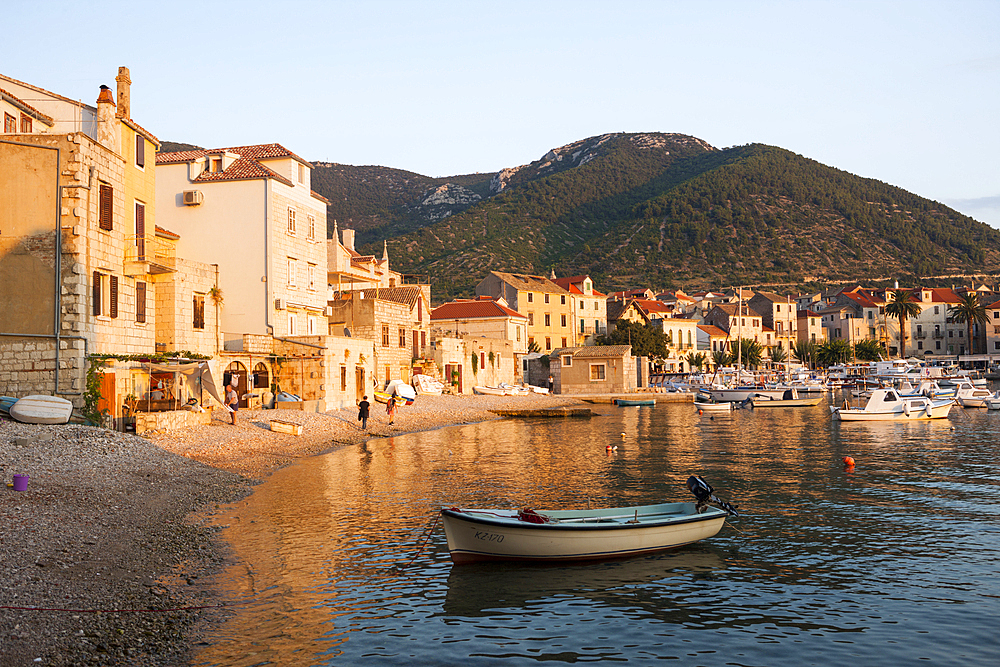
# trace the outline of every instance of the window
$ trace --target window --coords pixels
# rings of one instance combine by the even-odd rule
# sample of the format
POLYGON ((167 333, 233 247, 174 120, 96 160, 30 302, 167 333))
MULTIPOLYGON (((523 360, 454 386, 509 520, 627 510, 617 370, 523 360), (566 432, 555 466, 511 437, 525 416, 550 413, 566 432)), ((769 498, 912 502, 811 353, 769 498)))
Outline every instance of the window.
POLYGON ((137 134, 135 136, 135 162, 137 167, 144 168, 145 164, 145 141, 143 137, 137 134))
POLYGON ((316 335, 317 325, 317 321, 315 316, 309 316, 307 322, 307 331, 308 335, 316 335))
POLYGON ((551 317, 549 313, 544 314, 544 326, 546 327, 550 327, 551 325, 551 317))
POLYGON ((113 230, 113 190, 111 185, 101 183, 99 189, 99 225, 100 229, 108 231, 113 230))
POLYGON ((316 290, 316 271, 317 267, 313 264, 307 264, 308 289, 312 290, 316 290))
POLYGON ((579 333, 583 334, 584 332, 585 334, 585 320, 580 318, 579 323, 579 333))
POLYGON ((934 306, 934 314, 937 315, 939 314, 939 306, 934 306))
POLYGON ((307 219, 308 220, 307 235, 308 240, 315 240, 316 236, 316 228, 315 217, 310 215, 307 219))
POLYGON ((528 303, 532 303, 533 301, 533 293, 529 292, 527 294, 527 301, 528 303))
POLYGON ((545 305, 546 303, 547 305, 550 301, 550 295, 547 293, 545 293, 543 297, 545 305))
POLYGON ((293 208, 288 208, 288 216, 287 233, 293 236, 296 232, 296 210, 293 208))
POLYGON ((528 325, 533 327, 534 323, 534 316, 533 318, 534 313, 530 311, 527 313, 528 321, 528 325))
POLYGON ((560 295, 560 304, 562 305, 566 305, 566 296, 564 295, 560 295))
POLYGON ((4 113, 4 133, 17 133, 17 120, 12 114, 4 113))
POLYGON ((390 344, 389 337, 390 336, 389 331, 389 325, 382 325, 382 347, 388 348, 390 344))
POLYGON ((585 308, 585 302, 582 300, 580 300, 579 303, 579 309, 582 310, 585 308))
POLYGON ((215 173, 219 173, 223 171, 222 164, 222 157, 214 157, 210 158, 209 167, 209 171, 215 173))
POLYGON ((596 300, 594 303, 594 311, 599 310, 599 304, 596 300))
POLYGON ((521 341, 521 330, 519 326, 515 326, 516 341, 519 342, 521 341))
POLYGON ((140 261, 145 261, 145 226, 144 221, 145 215, 145 205, 135 201, 135 242, 137 250, 137 259, 140 261))
POLYGON ((347 392, 347 367, 342 365, 340 368, 341 388, 341 392, 347 392))
POLYGON ((20 117, 20 133, 30 134, 32 130, 32 119, 27 115, 21 112, 20 117))
POLYGON ((546 337, 545 340, 545 348, 548 352, 552 349, 550 337, 546 337))
POLYGON ((193 293, 193 328, 203 330, 205 327, 205 294, 193 293))
POLYGON ((291 258, 287 258, 287 285, 290 287, 295 287, 296 285, 297 263, 296 259, 291 258))
POLYGON ((298 182, 301 184, 305 184, 306 166, 300 163, 296 166, 298 166, 298 182))
POLYGON ((114 318, 118 317, 118 277, 114 275, 107 275, 95 270, 93 274, 93 315, 114 318))
POLYGON ((398 330, 398 335, 399 347, 402 348, 406 347, 406 330, 401 327, 398 330))
POLYGON ((561 340, 561 345, 563 348, 567 347, 567 339, 566 337, 562 337, 561 340))
POLYGON ((534 343, 534 339, 533 337, 529 337, 528 339, 528 343, 529 349, 534 343))
POLYGON ((485 352, 481 352, 479 353, 480 357, 480 362, 479 364, 481 369, 485 369, 486 361, 486 357, 485 352))
POLYGON ((567 325, 567 315, 563 314, 561 314, 561 327, 566 329, 567 325))
POLYGON ((602 381, 606 380, 606 364, 590 364, 590 381, 602 381))
POLYGON ((573 358, 572 355, 562 355, 561 357, 562 367, 571 367, 573 358))
POLYGON ((136 323, 146 323, 146 282, 136 282, 136 323))
POLYGON ((288 335, 293 336, 297 334, 297 313, 288 313, 288 335))

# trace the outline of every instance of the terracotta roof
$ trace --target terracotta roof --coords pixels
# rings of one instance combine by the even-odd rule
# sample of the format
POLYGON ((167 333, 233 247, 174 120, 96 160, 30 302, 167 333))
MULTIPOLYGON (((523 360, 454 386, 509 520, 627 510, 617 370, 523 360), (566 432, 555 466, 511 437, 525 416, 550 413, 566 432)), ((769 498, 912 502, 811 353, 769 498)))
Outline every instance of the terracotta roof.
MULTIPOLYGON (((290 180, 265 166, 261 161, 283 158, 292 158, 311 168, 311 164, 277 143, 223 148, 191 150, 156 154, 156 164, 173 164, 187 162, 209 155, 214 155, 226 152, 241 156, 222 172, 204 172, 195 179, 196 182, 202 182, 272 178, 291 186, 295 185, 290 180)), ((322 199, 320 195, 312 193, 316 197, 322 199)))
POLYGON ((192 181, 197 182, 232 181, 241 180, 275 179, 289 186, 294 186, 292 181, 280 175, 251 158, 241 157, 230 164, 227 168, 220 172, 213 172, 205 171, 192 181))
POLYGON ((419 286, 414 285, 412 286, 403 286, 384 288, 376 288, 372 296, 372 289, 357 290, 365 293, 366 297, 403 304, 412 308, 416 303, 421 291, 419 286))
POLYGON ((430 320, 444 320, 484 318, 509 317, 527 321, 527 316, 523 315, 492 300, 456 300, 444 304, 432 310, 430 314, 430 320))
POLYGON ((698 325, 697 328, 708 334, 710 336, 727 337, 728 333, 724 330, 716 326, 712 325, 698 325))
POLYGON ((41 112, 14 95, 5 90, 0 87, 0 98, 5 99, 13 105, 21 110, 51 127, 54 125, 54 120, 49 116, 41 112))
POLYGON ((633 299, 634 303, 648 314, 652 313, 667 314, 673 312, 673 306, 666 304, 663 302, 653 299, 633 299))
POLYGON ((180 237, 180 235, 176 233, 170 231, 155 224, 155 234, 158 236, 174 240, 178 240, 180 237))
MULTIPOLYGON (((728 315, 733 316, 737 315, 737 303, 724 303, 722 304, 717 304, 713 307, 720 309, 728 315)), ((761 315, 744 303, 742 306, 742 310, 741 315, 748 317, 761 317, 761 315)))
POLYGON ((130 118, 121 118, 120 120, 135 131, 140 134, 150 141, 158 149, 161 145, 159 139, 146 130, 140 126, 140 125, 130 118))

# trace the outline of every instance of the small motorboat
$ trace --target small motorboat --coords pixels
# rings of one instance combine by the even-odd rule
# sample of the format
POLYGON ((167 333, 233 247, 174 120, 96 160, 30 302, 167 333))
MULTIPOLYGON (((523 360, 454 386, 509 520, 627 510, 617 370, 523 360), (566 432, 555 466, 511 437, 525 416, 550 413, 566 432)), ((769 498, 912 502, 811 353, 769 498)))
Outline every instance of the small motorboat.
POLYGON ((735 406, 734 402, 722 401, 717 401, 713 399, 709 395, 702 393, 698 393, 695 397, 693 405, 700 411, 719 412, 729 412, 733 410, 735 406))
POLYGON ((955 383, 956 391, 956 401, 964 408, 973 408, 986 407, 987 400, 1000 397, 987 389, 977 386, 970 379, 964 378, 955 383))
POLYGON ((782 398, 774 398, 769 395, 755 395, 750 398, 750 404, 752 408, 804 407, 809 407, 817 405, 823 400, 822 396, 806 398, 800 398, 796 389, 786 389, 782 398))
POLYGON ((923 395, 900 395, 894 388, 877 389, 863 408, 859 407, 850 407, 845 403, 842 407, 831 406, 832 418, 843 421, 878 421, 935 419, 947 417, 954 402, 951 398, 935 400, 923 395))
POLYGON ((651 398, 649 399, 623 399, 615 398, 613 400, 613 404, 621 407, 638 406, 655 406, 656 400, 651 398))
POLYGON ((736 507, 716 497, 711 486, 700 477, 691 476, 686 484, 696 497, 696 502, 679 502, 640 506, 585 510, 479 509, 445 508, 441 513, 451 558, 457 564, 486 560, 517 560, 543 562, 580 561, 620 558, 678 547, 714 536, 722 527, 728 515, 738 516, 736 507))

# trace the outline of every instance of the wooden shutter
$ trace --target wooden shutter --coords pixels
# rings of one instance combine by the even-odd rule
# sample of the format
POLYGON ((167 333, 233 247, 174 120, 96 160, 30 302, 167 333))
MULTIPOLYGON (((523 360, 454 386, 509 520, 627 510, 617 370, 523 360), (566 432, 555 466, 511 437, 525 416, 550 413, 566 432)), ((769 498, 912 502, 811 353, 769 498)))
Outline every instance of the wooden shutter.
POLYGON ((144 154, 145 140, 141 135, 137 134, 135 136, 136 145, 135 143, 136 153, 136 165, 143 168, 145 164, 144 154))
POLYGON ((92 299, 93 315, 97 316, 101 315, 102 275, 100 272, 94 271, 93 276, 92 299))
POLYGON ((110 275, 110 318, 117 318, 118 314, 118 277, 114 275, 110 275))
POLYGON ((112 186, 101 183, 99 191, 99 228, 105 230, 113 230, 113 191, 112 186))
POLYGON ((136 282, 136 323, 146 323, 146 282, 136 282))
POLYGON ((136 202, 135 207, 135 227, 137 255, 139 261, 145 261, 145 230, 144 217, 145 207, 143 204, 136 202))

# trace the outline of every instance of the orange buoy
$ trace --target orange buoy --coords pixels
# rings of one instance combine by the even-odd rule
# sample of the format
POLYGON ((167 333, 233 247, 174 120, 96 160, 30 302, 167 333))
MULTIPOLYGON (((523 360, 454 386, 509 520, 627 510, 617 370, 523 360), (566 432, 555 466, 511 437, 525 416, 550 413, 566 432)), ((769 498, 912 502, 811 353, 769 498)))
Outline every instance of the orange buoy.
POLYGON ((843 463, 848 467, 854 467, 855 465, 855 460, 852 458, 854 457, 846 456, 843 459, 843 463))
POLYGON ((703 410, 701 409, 699 409, 698 412, 699 415, 703 415, 703 410))

